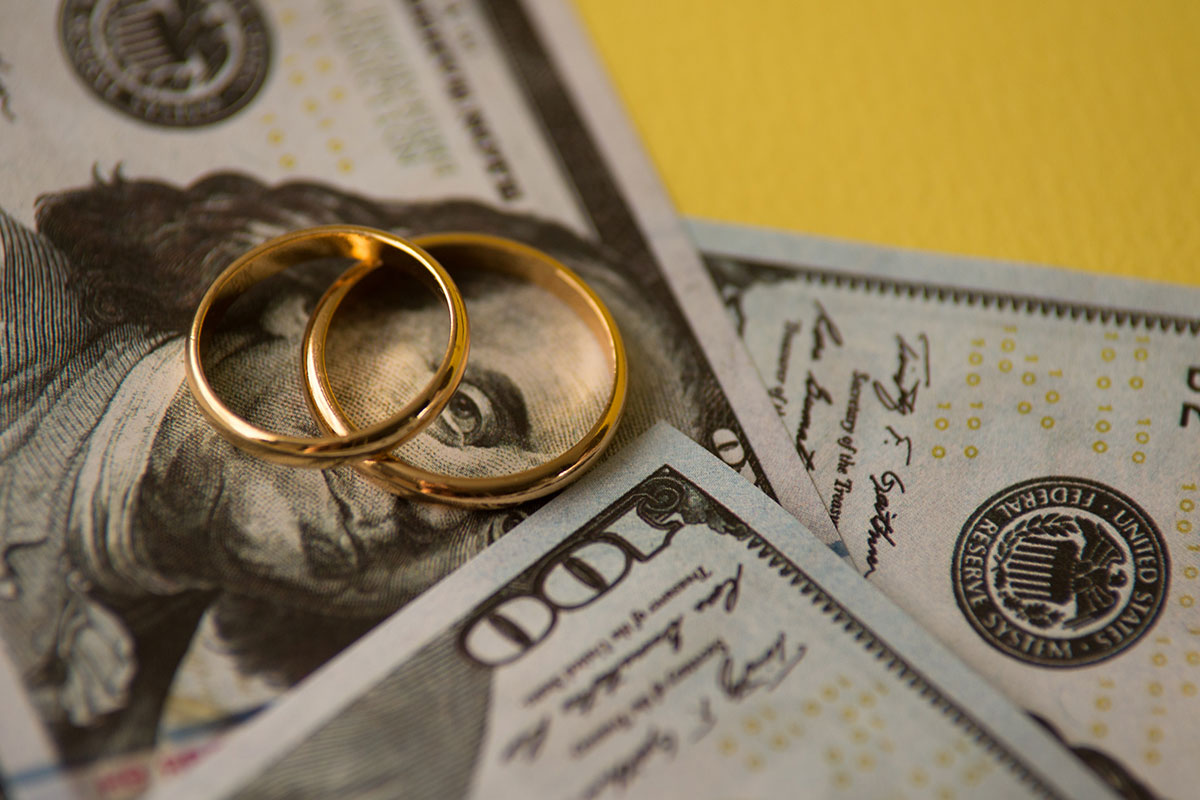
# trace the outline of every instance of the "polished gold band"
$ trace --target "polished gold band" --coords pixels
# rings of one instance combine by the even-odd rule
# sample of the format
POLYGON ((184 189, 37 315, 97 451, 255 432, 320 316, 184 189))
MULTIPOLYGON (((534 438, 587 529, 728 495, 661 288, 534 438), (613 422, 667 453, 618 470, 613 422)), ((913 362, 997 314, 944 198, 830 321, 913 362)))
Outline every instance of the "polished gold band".
MULTIPOLYGON (((461 506, 484 508, 504 506, 545 495, 578 477, 607 446, 616 428, 624 406, 627 383, 627 363, 623 344, 615 323, 604 304, 578 276, 562 264, 536 249, 500 237, 468 233, 445 233, 415 238, 414 242, 453 271, 461 267, 498 271, 529 281, 550 291, 579 313, 601 344, 613 377, 605 409, 584 437, 564 453, 534 469, 488 478, 439 475, 414 467, 384 453, 353 463, 354 468, 390 492, 461 506)), ((303 373, 312 409, 323 429, 339 436, 351 435, 355 430, 333 394, 325 363, 326 343, 330 324, 339 306, 353 286, 376 267, 366 262, 353 267, 320 298, 309 321, 302 350, 303 373)))
MULTIPOLYGON (((220 274, 202 298, 188 336, 186 359, 187 382, 200 408, 221 436, 236 446, 266 460, 297 467, 329 467, 389 450, 410 438, 437 417, 456 390, 464 372, 468 350, 468 324, 462 298, 453 281, 441 265, 418 246, 390 234, 362 226, 334 225, 307 229, 275 238, 245 253, 220 274), (450 318, 449 338, 441 364, 424 390, 389 419, 358 430, 344 429, 316 439, 273 433, 257 427, 232 412, 215 393, 205 374, 203 362, 211 328, 205 324, 217 320, 234 300, 253 285, 289 267, 317 259, 346 258, 360 262, 347 273, 385 265, 410 272, 443 298, 450 318)), ((330 289, 347 288, 344 276, 330 289)))

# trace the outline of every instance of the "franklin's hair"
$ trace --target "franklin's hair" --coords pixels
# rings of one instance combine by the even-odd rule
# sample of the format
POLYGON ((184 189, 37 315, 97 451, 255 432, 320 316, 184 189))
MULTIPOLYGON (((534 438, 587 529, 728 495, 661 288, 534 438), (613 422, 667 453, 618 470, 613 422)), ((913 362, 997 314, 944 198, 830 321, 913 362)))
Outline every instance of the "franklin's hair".
POLYGON ((124 179, 118 170, 107 182, 98 175, 90 187, 39 197, 36 212, 38 230, 68 256, 94 319, 103 324, 130 322, 163 332, 185 332, 203 293, 219 272, 247 250, 274 236, 309 226, 329 224, 366 225, 410 236, 447 231, 471 231, 493 234, 533 244, 568 264, 590 282, 613 283, 589 264, 620 268, 620 259, 557 224, 530 216, 499 211, 477 202, 462 200, 431 203, 381 202, 311 182, 290 182, 271 187, 243 174, 229 172, 213 173, 184 188, 156 181, 124 179))

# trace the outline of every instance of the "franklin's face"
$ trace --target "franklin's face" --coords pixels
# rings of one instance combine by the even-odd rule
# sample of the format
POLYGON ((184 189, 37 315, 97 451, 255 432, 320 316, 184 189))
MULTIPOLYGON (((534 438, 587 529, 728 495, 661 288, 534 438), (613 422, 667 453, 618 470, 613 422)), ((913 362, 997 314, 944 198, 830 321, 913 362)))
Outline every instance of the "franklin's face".
MULTIPOLYGON (((267 464, 224 443, 190 405, 187 431, 172 460, 177 483, 195 481, 208 499, 197 529, 167 534, 205 537, 205 550, 220 583, 228 589, 343 614, 381 614, 397 608, 482 549, 523 516, 521 511, 469 511, 445 505, 405 500, 378 489, 348 466, 329 470, 296 469, 267 464)), ((582 321, 560 300, 526 282, 493 274, 459 274, 451 268, 466 298, 472 342, 464 380, 454 398, 434 423, 396 452, 409 463, 434 472, 464 476, 495 476, 532 468, 563 452, 582 437, 602 411, 610 378, 600 347, 582 321)), ((335 392, 351 420, 362 426, 397 409, 431 378, 446 344, 446 312, 427 290, 417 289, 428 303, 413 303, 412 286, 379 269, 350 294, 335 318, 328 341, 328 363, 335 392)), ((209 365, 210 378, 238 413, 273 431, 316 433, 298 379, 299 344, 309 306, 299 296, 275 300, 263 321, 274 337, 233 348, 209 365)))

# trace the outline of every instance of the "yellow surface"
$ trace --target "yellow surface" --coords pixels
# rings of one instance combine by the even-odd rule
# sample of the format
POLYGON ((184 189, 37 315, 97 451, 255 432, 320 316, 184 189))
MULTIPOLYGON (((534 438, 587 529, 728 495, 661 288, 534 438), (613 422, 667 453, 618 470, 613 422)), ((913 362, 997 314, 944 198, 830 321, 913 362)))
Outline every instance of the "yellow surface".
POLYGON ((676 204, 683 214, 907 247, 1044 263, 1200 285, 1200 2, 1082 0, 821 2, 805 0, 574 0, 676 204))

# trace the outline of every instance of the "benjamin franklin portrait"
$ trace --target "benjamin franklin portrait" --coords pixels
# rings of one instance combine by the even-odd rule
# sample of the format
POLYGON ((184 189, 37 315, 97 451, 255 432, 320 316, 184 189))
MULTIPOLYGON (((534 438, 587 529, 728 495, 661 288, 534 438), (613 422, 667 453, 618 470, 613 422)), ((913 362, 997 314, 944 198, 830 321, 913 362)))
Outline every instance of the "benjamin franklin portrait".
MULTIPOLYGON (((68 764, 153 746, 174 682, 203 621, 240 676, 285 690, 534 510, 470 511, 404 500, 372 485, 348 467, 320 471, 276 466, 248 456, 217 437, 184 386, 183 344, 196 304, 216 274, 246 250, 280 233, 320 224, 364 224, 408 236, 455 230, 496 234, 537 246, 578 272, 608 304, 624 335, 630 358, 630 393, 615 449, 661 419, 696 435, 714 390, 700 377, 691 338, 661 322, 656 300, 636 289, 609 252, 558 225, 465 201, 428 204, 380 201, 305 182, 269 186, 244 175, 221 172, 183 186, 114 177, 40 198, 33 230, 0 211, 0 625, 10 655, 68 764)), ((471 362, 463 385, 437 422, 403 451, 448 471, 511 471, 545 460, 567 446, 595 418, 597 378, 577 374, 589 357, 570 337, 543 335, 565 320, 562 311, 485 276, 456 276, 465 296, 473 330, 471 362)), ((298 342, 313 303, 335 271, 294 269, 240 300, 223 319, 206 363, 211 379, 237 411, 274 430, 317 435, 299 386, 298 342)), ((436 363, 438 302, 431 294, 397 325, 343 342, 344 352, 419 353, 410 363, 436 363)), ((352 368, 348 406, 370 409, 387 382, 352 368)), ((420 371, 397 361, 392 372, 419 384, 420 371)))

